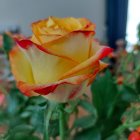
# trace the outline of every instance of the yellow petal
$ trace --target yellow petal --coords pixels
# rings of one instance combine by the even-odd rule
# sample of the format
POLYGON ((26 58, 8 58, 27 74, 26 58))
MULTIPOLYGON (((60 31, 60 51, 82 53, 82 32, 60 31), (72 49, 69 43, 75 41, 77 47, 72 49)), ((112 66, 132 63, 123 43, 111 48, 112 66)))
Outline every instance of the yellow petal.
POLYGON ((87 19, 83 18, 72 18, 74 17, 62 18, 50 17, 47 19, 42 20, 32 23, 32 28, 33 34, 32 41, 36 43, 36 41, 35 39, 34 41, 34 35, 38 41, 37 42, 40 42, 40 44, 43 44, 53 40, 54 39, 59 37, 60 36, 64 36, 69 33, 71 32, 78 31, 92 31, 92 33, 95 29, 95 25, 87 19))
MULTIPOLYGON (((63 74, 61 78, 62 79, 67 78, 72 76, 81 74, 85 73, 86 70, 86 73, 90 73, 94 71, 100 71, 98 70, 102 69, 99 62, 100 62, 100 60, 106 56, 111 52, 112 52, 112 49, 108 47, 104 47, 106 46, 102 47, 100 50, 99 49, 97 53, 82 63, 81 63, 69 71, 63 74)), ((103 63, 101 63, 103 67, 104 66, 103 63)))
POLYGON ((23 93, 28 96, 36 96, 41 95, 48 99, 50 99, 59 102, 65 102, 71 99, 73 99, 79 97, 82 93, 83 95, 84 91, 86 88, 88 81, 93 74, 84 74, 86 75, 81 75, 73 77, 59 81, 53 83, 40 85, 38 84, 29 84, 22 82, 18 82, 18 87, 21 91, 23 93))
POLYGON ((16 80, 19 81, 23 81, 29 83, 34 83, 34 78, 33 78, 31 66, 27 59, 24 55, 19 49, 17 46, 15 47, 11 50, 9 57, 10 57, 10 59, 12 72, 15 77, 16 80))
POLYGON ((43 44, 42 46, 47 49, 54 54, 58 55, 59 56, 67 57, 78 63, 80 63, 84 61, 89 58, 89 54, 93 32, 85 32, 87 33, 79 32, 75 32, 71 33, 65 36, 58 39, 52 41, 48 43, 43 44))
POLYGON ((82 29, 80 30, 89 31, 94 31, 96 27, 95 24, 88 20, 89 19, 83 18, 78 18, 78 19, 82 26, 82 29))
POLYGON ((45 84, 54 82, 59 80, 58 79, 62 76, 62 74, 68 71, 74 67, 76 65, 73 62, 53 55, 51 55, 38 48, 37 45, 34 44, 28 40, 23 40, 19 42, 20 47, 21 45, 20 49, 24 54, 27 58, 31 66, 33 72, 33 76, 36 84, 45 84))

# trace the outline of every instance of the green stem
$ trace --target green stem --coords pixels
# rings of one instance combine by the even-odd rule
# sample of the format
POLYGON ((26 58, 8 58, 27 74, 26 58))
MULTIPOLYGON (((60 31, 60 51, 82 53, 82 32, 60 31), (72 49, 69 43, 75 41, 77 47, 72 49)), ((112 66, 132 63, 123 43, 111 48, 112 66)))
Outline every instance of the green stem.
POLYGON ((63 104, 60 104, 59 117, 59 130, 60 134, 59 132, 60 138, 60 140, 65 140, 66 132, 65 133, 66 127, 66 126, 65 122, 66 124, 65 119, 64 109, 62 108, 64 108, 63 104))
POLYGON ((140 121, 136 121, 128 124, 125 124, 116 129, 117 134, 118 133, 122 133, 126 128, 132 127, 136 127, 140 125, 140 121))
POLYGON ((53 112, 56 106, 56 104, 52 102, 49 102, 49 103, 45 111, 44 118, 45 127, 44 130, 44 140, 49 140, 50 139, 49 132, 49 123, 53 112))

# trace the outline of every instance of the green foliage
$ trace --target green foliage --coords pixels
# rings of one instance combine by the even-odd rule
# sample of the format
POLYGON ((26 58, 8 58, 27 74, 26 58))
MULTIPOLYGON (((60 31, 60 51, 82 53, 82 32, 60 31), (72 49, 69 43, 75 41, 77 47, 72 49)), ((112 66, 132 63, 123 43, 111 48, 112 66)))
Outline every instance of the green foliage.
MULTIPOLYGON (((86 95, 81 99, 70 101, 67 105, 66 103, 64 109, 67 122, 69 121, 71 114, 75 114, 76 116, 75 120, 68 134, 72 131, 76 131, 75 135, 73 136, 73 140, 116 140, 121 139, 119 135, 124 133, 130 127, 136 128, 140 123, 139 121, 135 122, 140 116, 134 117, 137 112, 138 108, 132 108, 124 114, 126 110, 130 105, 130 103, 137 103, 139 98, 139 77, 136 81, 136 88, 126 84, 119 86, 114 82, 114 78, 109 71, 106 71, 103 76, 98 76, 94 83, 93 83, 91 87, 92 95, 92 103, 86 95), (84 109, 88 113, 84 116, 77 117, 78 113, 78 109, 79 107, 84 109), (121 119, 125 116, 129 116, 124 124, 122 124, 121 119), (134 123, 130 122, 134 120, 134 123)), ((3 124, 9 127, 4 137, 4 140, 19 140, 26 139, 41 140, 41 136, 43 135, 44 127, 44 111, 48 104, 46 99, 40 96, 34 97, 29 98, 21 94, 19 90, 13 85, 6 97, 7 102, 6 107, 0 110, 0 124, 3 124)), ((54 138, 59 135, 59 128, 58 111, 56 107, 56 111, 52 114, 52 118, 50 121, 49 132, 50 136, 54 138)))
POLYGON ((74 123, 74 127, 76 128, 80 127, 78 128, 84 128, 82 129, 88 128, 94 126, 94 125, 96 122, 97 118, 97 114, 96 109, 92 104, 85 100, 80 100, 78 105, 85 109, 88 113, 89 111, 89 115, 87 115, 83 117, 77 118, 74 123))
POLYGON ((118 97, 119 96, 116 84, 113 81, 113 79, 110 73, 109 72, 108 70, 105 75, 106 76, 100 77, 98 77, 96 81, 96 82, 93 83, 91 88, 93 95, 92 101, 96 108, 98 113, 98 116, 101 118, 105 118, 105 117, 109 118, 112 115, 114 108, 115 105, 118 97))
POLYGON ((13 38, 12 38, 6 33, 4 33, 3 36, 3 45, 5 52, 7 55, 8 56, 10 50, 11 50, 15 43, 14 42, 13 38))
MULTIPOLYGON (((130 86, 126 85, 124 85, 118 86, 114 81, 114 79, 109 71, 105 71, 107 72, 101 77, 102 76, 97 77, 96 81, 92 84, 91 88, 93 97, 92 98, 93 107, 89 106, 83 102, 82 105, 84 105, 85 109, 89 111, 91 115, 92 113, 97 115, 94 115, 94 117, 88 117, 90 116, 80 119, 82 120, 75 121, 79 128, 80 127, 84 129, 75 135, 75 139, 80 139, 78 140, 87 139, 92 140, 96 139, 103 140, 116 140, 121 139, 120 136, 120 132, 119 134, 117 130, 116 132, 116 128, 118 128, 121 126, 122 122, 121 123, 122 116, 128 106, 130 106, 130 102, 136 102, 138 97, 137 91, 130 86), (94 121, 94 123, 91 122, 94 121)), ((122 129, 117 129, 120 130, 118 131, 123 133, 128 127, 124 127, 122 132, 122 129)))
POLYGON ((87 129, 84 131, 77 133, 75 137, 74 136, 74 140, 101 140, 101 136, 100 131, 98 128, 98 127, 93 128, 95 127, 88 129, 87 129))
POLYGON ((135 86, 136 86, 136 90, 138 93, 139 95, 140 93, 140 76, 139 76, 136 81, 135 86))

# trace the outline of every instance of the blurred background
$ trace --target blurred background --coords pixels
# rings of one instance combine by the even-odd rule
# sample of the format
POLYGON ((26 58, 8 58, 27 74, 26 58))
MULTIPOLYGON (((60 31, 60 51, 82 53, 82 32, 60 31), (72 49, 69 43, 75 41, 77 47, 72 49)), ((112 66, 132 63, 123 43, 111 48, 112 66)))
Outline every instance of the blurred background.
POLYGON ((96 24, 96 36, 101 42, 108 43, 111 47, 116 48, 115 44, 116 40, 121 39, 126 39, 128 42, 129 49, 132 50, 131 49, 130 45, 135 43, 137 39, 137 27, 139 22, 140 16, 140 14, 136 13, 134 15, 133 10, 139 9, 139 4, 140 4, 139 0, 122 0, 124 1, 119 0, 115 1, 111 0, 76 0, 68 0, 70 1, 62 0, 57 1, 55 0, 43 0, 39 1, 29 0, 11 0, 13 1, 5 0, 0 0, 0 32, 5 32, 3 31, 10 30, 16 32, 21 32, 25 35, 30 36, 31 32, 30 24, 35 21, 43 18, 47 18, 48 16, 69 17, 67 16, 82 17, 86 17, 88 18, 96 24))
POLYGON ((97 37, 101 39, 104 39, 105 35, 105 17, 105 1, 103 0, 86 0, 88 1, 82 0, 76 0, 78 1, 72 0, 58 0, 60 1, 52 0, 43 0, 39 1, 29 0, 20 0, 22 1, 16 0, 11 1, 7 0, 1 0, 0 3, 0 27, 0 31, 11 28, 12 29, 17 28, 15 27, 20 28, 23 34, 27 35, 31 35, 31 30, 30 25, 32 22, 43 18, 47 18, 49 16, 68 17, 68 16, 79 17, 86 17, 93 21, 97 24, 97 37))

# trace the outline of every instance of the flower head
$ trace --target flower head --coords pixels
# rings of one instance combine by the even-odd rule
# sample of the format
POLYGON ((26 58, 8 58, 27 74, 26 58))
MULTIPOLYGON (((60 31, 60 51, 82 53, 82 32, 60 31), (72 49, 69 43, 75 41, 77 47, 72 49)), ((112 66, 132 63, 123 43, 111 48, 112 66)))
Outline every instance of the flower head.
POLYGON ((17 45, 11 50, 10 55, 10 60, 13 73, 17 82, 18 87, 25 95, 30 96, 34 96, 41 95, 51 100, 54 100, 60 102, 65 102, 71 99, 73 99, 81 95, 89 84, 94 80, 97 73, 106 67, 107 65, 100 60, 108 55, 113 50, 106 46, 100 46, 98 42, 93 38, 95 27, 93 23, 88 20, 84 18, 62 18, 50 17, 47 19, 41 20, 32 24, 33 36, 29 39, 23 39, 17 40, 17 45))

